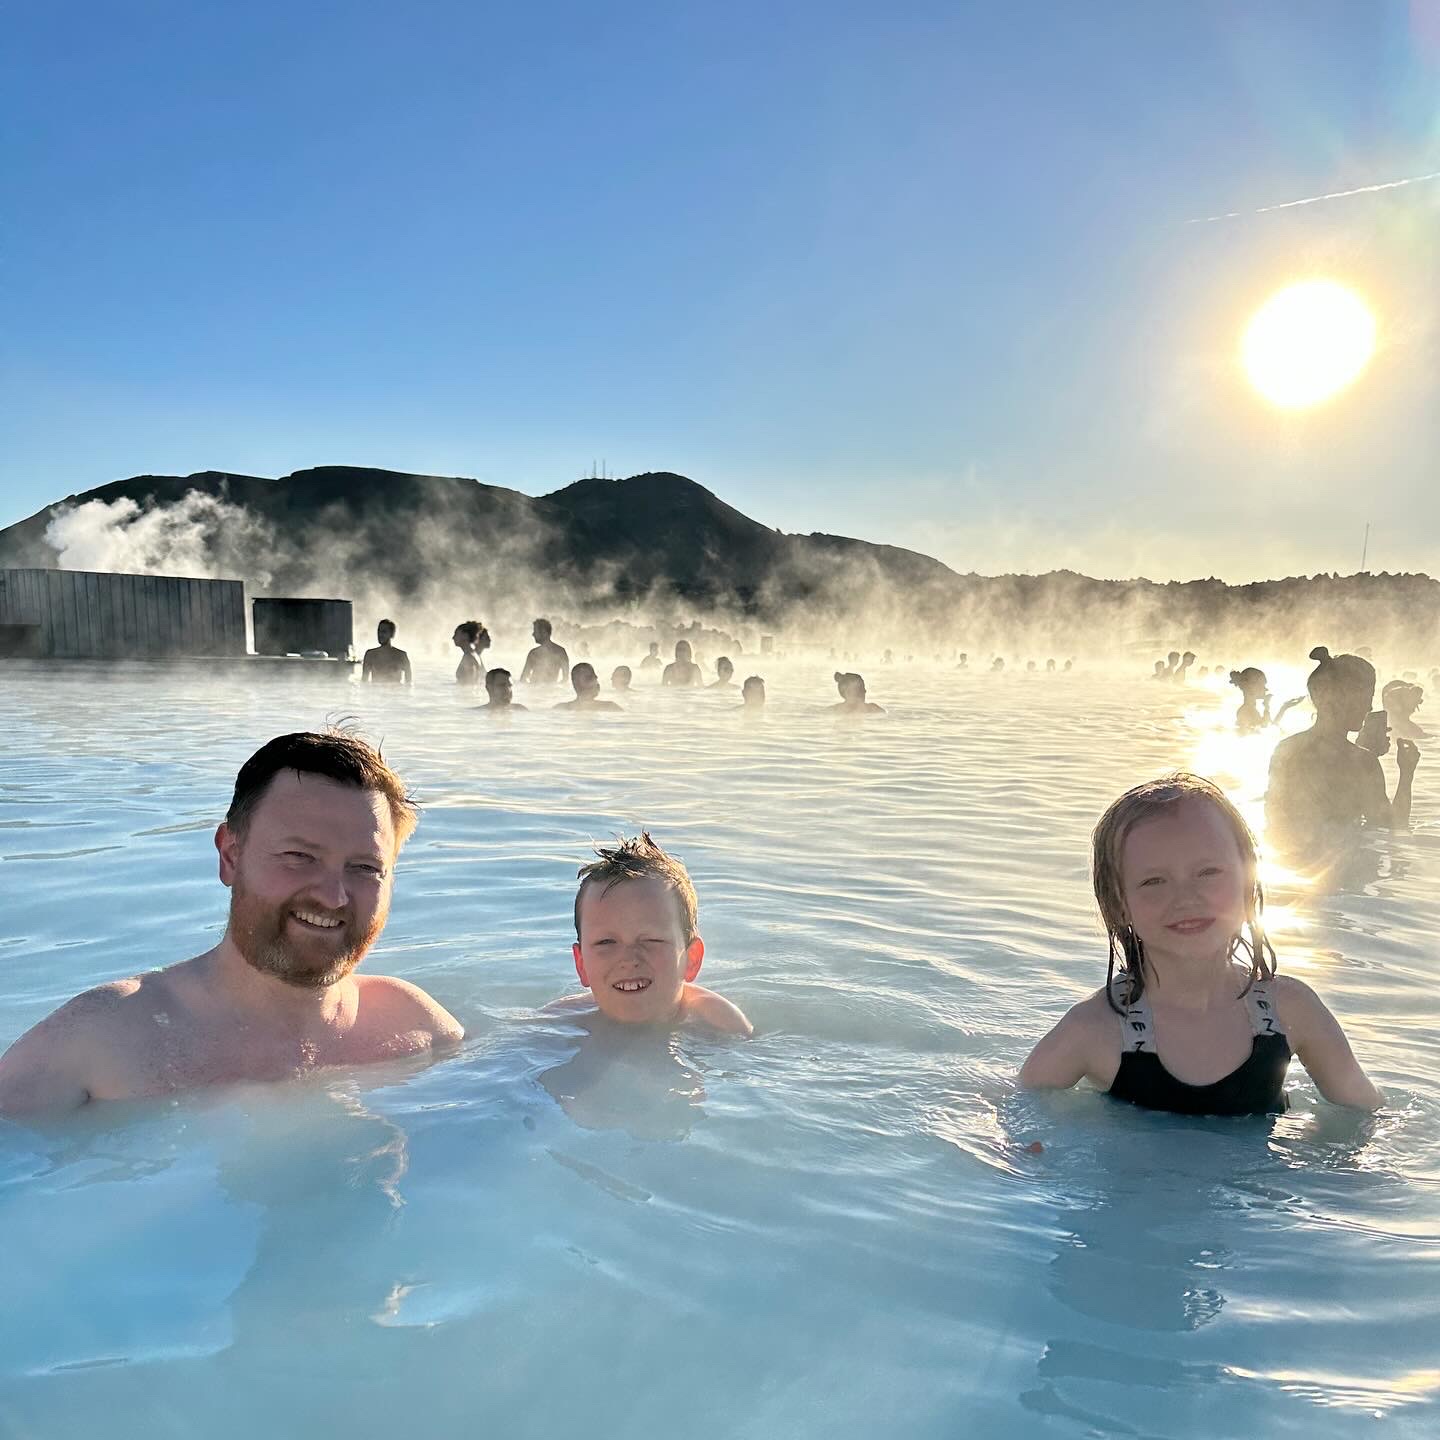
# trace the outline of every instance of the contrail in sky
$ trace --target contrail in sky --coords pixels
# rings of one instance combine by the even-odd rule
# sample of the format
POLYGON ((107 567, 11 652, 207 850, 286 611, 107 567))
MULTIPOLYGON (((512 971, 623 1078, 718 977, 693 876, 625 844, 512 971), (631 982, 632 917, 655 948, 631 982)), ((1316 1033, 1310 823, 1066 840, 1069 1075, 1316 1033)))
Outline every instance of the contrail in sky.
POLYGON ((1416 176, 1293 200, 1248 211, 1233 212, 1191 219, 1186 224, 1210 223, 1221 220, 1265 213, 1323 202, 1336 199, 1388 190, 1431 181, 1440 180, 1440 170, 1416 176))

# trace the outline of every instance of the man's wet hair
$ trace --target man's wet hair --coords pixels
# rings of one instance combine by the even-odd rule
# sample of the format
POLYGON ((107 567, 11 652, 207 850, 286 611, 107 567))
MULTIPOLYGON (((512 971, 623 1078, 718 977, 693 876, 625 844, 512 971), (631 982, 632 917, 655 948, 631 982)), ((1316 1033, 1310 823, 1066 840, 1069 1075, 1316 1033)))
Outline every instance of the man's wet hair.
POLYGON ((386 618, 382 618, 377 624, 377 632, 381 629, 389 629, 392 633, 396 632, 398 628, 393 620, 386 618))
POLYGON ((382 794, 388 802, 398 848, 411 836, 419 820, 418 806, 401 778, 388 766, 377 749, 344 729, 333 727, 322 732, 297 732, 276 737, 261 747, 240 768, 225 823, 242 841, 255 811, 274 777, 284 771, 318 775, 339 784, 382 794))
POLYGON ((543 617, 537 617, 533 622, 532 629, 538 630, 543 629, 545 638, 550 638, 553 634, 553 627, 551 621, 543 617))
POLYGON ((675 898, 686 944, 695 938, 698 926, 698 901, 695 889, 684 864, 663 850, 646 831, 637 836, 620 838, 614 846, 596 846, 597 859, 579 867, 577 875, 581 882, 574 902, 574 919, 577 941, 581 938, 580 924, 581 902, 588 887, 599 884, 602 894, 627 881, 652 877, 660 879, 675 898))
POLYGON ((511 679, 511 674, 507 669, 496 667, 487 671, 485 675, 485 684, 487 689, 491 688, 492 682, 498 683, 502 679, 507 681, 511 679))
POLYGON ((463 621, 456 626, 456 633, 462 634, 470 644, 478 644, 482 632, 488 634, 482 621, 475 620, 463 621))

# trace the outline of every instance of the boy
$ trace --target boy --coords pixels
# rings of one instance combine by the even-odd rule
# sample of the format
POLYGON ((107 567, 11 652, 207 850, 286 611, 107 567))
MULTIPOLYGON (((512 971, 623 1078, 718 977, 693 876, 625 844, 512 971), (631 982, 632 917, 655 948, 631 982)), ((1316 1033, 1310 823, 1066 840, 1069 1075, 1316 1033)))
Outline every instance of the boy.
MULTIPOLYGON (((577 940, 572 949, 577 973, 603 1015, 619 1023, 669 1026, 697 1022, 722 1032, 750 1036, 754 1030, 742 1012, 724 997, 694 983, 704 957, 704 943, 697 930, 697 896, 685 866, 643 833, 610 847, 597 847, 597 859, 581 867, 574 911, 577 940)), ((567 997, 567 1006, 582 997, 567 997)))

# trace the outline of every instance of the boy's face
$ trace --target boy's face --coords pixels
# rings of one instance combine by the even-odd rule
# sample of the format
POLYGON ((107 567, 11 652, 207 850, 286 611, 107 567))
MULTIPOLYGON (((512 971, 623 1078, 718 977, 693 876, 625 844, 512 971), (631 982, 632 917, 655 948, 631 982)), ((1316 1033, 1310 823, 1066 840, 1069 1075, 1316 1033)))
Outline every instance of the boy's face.
POLYGON ((580 941, 572 947, 578 977, 591 991, 602 1014, 622 1023, 666 1023, 673 1020, 680 1007, 684 984, 698 976, 704 953, 703 941, 697 936, 686 944, 678 897, 661 880, 652 876, 619 882, 607 890, 599 883, 587 884, 580 905, 580 941))

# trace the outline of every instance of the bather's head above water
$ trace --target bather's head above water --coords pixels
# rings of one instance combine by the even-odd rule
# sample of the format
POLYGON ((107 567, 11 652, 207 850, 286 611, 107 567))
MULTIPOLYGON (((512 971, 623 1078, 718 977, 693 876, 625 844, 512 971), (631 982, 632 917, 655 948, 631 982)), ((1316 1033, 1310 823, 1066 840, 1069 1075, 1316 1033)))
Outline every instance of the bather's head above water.
POLYGON ((350 973, 382 932, 388 912, 395 858, 416 824, 417 811, 401 780, 369 745, 343 733, 303 732, 275 737, 241 767, 227 816, 216 834, 221 879, 231 890, 228 936, 250 967, 293 986, 322 990, 350 973))
POLYGON ((1109 984, 1118 972, 1132 988, 1134 998, 1154 979, 1155 963, 1184 966, 1240 956, 1255 979, 1273 974, 1273 953, 1261 927, 1263 904, 1255 839, 1243 817, 1219 787, 1197 775, 1177 773, 1133 787, 1110 805, 1095 828, 1092 846, 1092 883, 1109 942, 1109 984))
POLYGON ((631 667, 622 664, 616 667, 612 672, 610 683, 613 690, 620 691, 629 691, 633 677, 631 667))
POLYGON ((1376 683, 1376 672, 1370 662, 1357 654, 1331 655, 1326 647, 1319 646, 1310 651, 1310 658, 1318 662, 1307 680, 1307 688, 1317 713, 1317 722, 1349 733, 1360 729, 1372 707, 1376 683))
POLYGON ((603 1015, 623 1023, 670 1023, 681 1009, 685 986, 699 975, 705 947, 698 931, 698 900, 686 867, 644 833, 597 850, 597 859, 581 867, 574 911, 576 938, 572 951, 577 973, 603 1015))
POLYGON ((742 688, 742 701, 745 709, 754 711, 763 710, 766 702, 766 692, 764 678, 753 675, 745 679, 742 688))
POLYGON ((506 669, 498 667, 489 670, 485 677, 485 686, 490 706, 497 708, 511 708, 513 704, 513 683, 511 673, 506 669))

